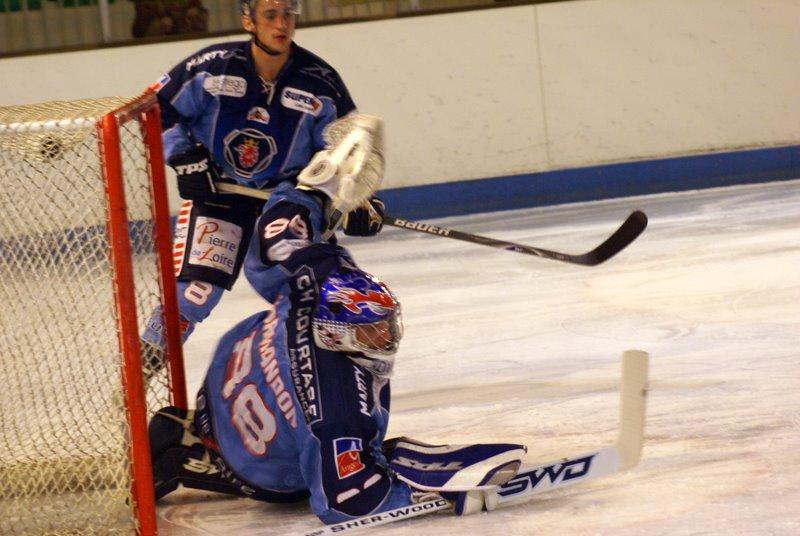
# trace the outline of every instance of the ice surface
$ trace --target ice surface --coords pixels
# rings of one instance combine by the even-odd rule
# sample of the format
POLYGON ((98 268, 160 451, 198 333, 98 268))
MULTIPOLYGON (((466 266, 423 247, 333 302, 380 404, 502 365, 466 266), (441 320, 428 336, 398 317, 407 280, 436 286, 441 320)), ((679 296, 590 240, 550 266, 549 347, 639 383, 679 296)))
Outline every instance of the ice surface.
MULTIPOLYGON (((397 229, 387 229, 374 239, 344 239, 362 267, 386 280, 402 300, 406 334, 397 360, 390 436, 404 434, 429 442, 509 441, 527 443, 529 464, 600 447, 614 440, 617 423, 617 388, 621 351, 634 347, 651 353, 651 377, 646 440, 642 463, 632 471, 547 495, 520 506, 464 518, 438 514, 363 532, 392 535, 444 534, 473 535, 681 535, 800 535, 800 192, 800 181, 787 182, 436 220, 439 225, 561 251, 582 252, 597 245, 636 207, 650 215, 649 229, 626 250, 600 267, 580 267, 397 229)), ((163 535, 296 535, 321 526, 306 505, 274 505, 182 490, 166 498, 159 508, 159 530, 163 535)), ((197 389, 217 337, 234 323, 261 307, 243 278, 186 345, 189 391, 197 389)))

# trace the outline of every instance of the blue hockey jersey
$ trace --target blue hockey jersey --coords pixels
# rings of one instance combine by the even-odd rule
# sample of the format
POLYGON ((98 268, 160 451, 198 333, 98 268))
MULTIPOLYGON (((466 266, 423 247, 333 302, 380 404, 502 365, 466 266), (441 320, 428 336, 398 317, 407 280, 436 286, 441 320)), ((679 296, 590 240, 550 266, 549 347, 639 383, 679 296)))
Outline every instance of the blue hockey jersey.
POLYGON ((253 187, 271 187, 284 180, 294 178, 316 152, 324 148, 323 129, 332 121, 353 111, 355 107, 347 89, 336 71, 319 57, 294 44, 287 61, 275 81, 267 83, 258 76, 253 62, 250 41, 217 44, 206 48, 179 64, 161 78, 155 86, 161 109, 164 150, 167 160, 198 142, 208 149, 214 161, 227 177, 241 184, 253 187))
POLYGON ((381 448, 388 427, 390 386, 388 380, 375 377, 342 354, 315 347, 310 327, 320 286, 330 272, 342 265, 354 266, 346 250, 334 244, 323 242, 318 232, 321 210, 313 196, 283 184, 272 194, 257 225, 245 265, 245 273, 256 290, 267 299, 264 311, 242 321, 221 339, 204 382, 204 403, 211 422, 203 433, 211 436, 228 468, 249 487, 276 492, 310 491, 312 510, 327 524, 411 504, 410 489, 389 470, 381 448))

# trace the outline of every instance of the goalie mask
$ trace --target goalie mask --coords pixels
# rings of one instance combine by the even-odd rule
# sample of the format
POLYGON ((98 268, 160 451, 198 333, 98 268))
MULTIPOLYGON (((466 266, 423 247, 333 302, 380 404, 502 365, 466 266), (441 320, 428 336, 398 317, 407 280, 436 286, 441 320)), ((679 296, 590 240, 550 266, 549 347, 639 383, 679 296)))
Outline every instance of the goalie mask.
POLYGON ((400 305, 396 298, 383 282, 360 270, 348 271, 333 271, 322 285, 312 325, 316 345, 325 349, 346 353, 351 359, 377 376, 389 377, 393 371, 394 359, 403 332, 400 305))

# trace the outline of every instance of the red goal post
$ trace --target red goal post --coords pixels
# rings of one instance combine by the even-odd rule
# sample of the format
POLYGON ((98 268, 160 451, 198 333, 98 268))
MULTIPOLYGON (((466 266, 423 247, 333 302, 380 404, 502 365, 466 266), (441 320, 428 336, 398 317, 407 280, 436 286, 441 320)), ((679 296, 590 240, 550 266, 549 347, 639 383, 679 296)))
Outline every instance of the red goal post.
POLYGON ((101 99, 0 107, 0 297, 6 309, 0 319, 0 475, 0 534, 156 534, 156 520, 152 472, 147 431, 147 418, 163 405, 187 406, 174 275, 172 269, 172 244, 158 107, 154 95, 147 93, 135 99, 101 99), (165 328, 166 357, 141 342, 139 337, 153 311, 162 311, 165 328))

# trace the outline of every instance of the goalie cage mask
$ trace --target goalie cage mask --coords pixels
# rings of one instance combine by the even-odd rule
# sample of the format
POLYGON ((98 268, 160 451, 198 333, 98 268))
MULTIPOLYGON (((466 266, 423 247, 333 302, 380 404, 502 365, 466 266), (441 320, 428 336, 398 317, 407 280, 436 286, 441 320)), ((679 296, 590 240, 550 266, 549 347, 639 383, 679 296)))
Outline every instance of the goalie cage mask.
POLYGON ((393 369, 394 360, 403 332, 400 304, 395 296, 382 281, 360 270, 348 271, 340 269, 331 273, 322 285, 312 324, 315 344, 321 348, 345 353, 354 361, 378 377, 390 377, 393 369))

